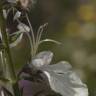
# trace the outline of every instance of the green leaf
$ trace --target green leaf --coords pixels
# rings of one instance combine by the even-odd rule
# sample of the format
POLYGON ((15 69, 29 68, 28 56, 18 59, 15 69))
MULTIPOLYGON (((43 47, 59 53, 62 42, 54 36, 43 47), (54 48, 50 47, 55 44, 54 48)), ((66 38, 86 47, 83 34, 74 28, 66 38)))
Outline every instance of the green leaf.
POLYGON ((3 77, 0 77, 0 81, 4 83, 7 83, 9 80, 3 77))
POLYGON ((43 39, 45 40, 41 40, 39 44, 46 42, 52 42, 56 44, 61 45, 61 42, 51 39, 43 39))
POLYGON ((11 34, 10 41, 10 48, 17 46, 21 41, 23 37, 23 32, 22 34, 20 30, 19 32, 15 33, 12 35, 11 34), (15 35, 14 36, 14 34, 15 34, 15 35))

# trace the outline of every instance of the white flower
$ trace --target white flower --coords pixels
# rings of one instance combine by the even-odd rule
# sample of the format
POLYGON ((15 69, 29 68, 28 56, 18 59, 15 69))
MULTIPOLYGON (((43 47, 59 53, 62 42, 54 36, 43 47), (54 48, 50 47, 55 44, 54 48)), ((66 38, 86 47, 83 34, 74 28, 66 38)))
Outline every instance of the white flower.
POLYGON ((15 14, 13 19, 16 20, 21 16, 21 12, 19 11, 18 10, 15 14))
POLYGON ((18 24, 17 28, 22 32, 29 32, 30 30, 30 29, 26 24, 22 23, 21 23, 19 24, 18 24))
POLYGON ((88 89, 86 85, 82 82, 78 76, 74 71, 73 69, 72 71, 72 67, 68 62, 62 61, 56 64, 50 65, 49 65, 52 59, 53 55, 53 53, 49 51, 44 51, 42 52, 41 52, 38 54, 37 55, 32 61, 30 65, 29 63, 29 67, 32 67, 30 68, 34 67, 42 71, 43 71, 43 72, 47 77, 49 84, 52 90, 54 90, 54 91, 59 93, 63 96, 88 96, 88 89))

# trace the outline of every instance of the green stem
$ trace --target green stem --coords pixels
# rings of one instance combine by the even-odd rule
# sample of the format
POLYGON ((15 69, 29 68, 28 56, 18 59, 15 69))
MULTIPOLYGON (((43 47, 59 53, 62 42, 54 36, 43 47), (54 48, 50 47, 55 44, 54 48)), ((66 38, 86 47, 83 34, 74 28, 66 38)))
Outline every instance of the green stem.
POLYGON ((6 22, 3 16, 2 7, 1 5, 0 8, 0 29, 2 36, 2 42, 4 46, 5 50, 4 48, 5 54, 6 58, 5 56, 7 63, 6 64, 8 71, 8 75, 7 80, 8 78, 10 82, 14 92, 14 96, 20 96, 19 88, 18 85, 16 76, 13 64, 12 60, 11 53, 9 45, 8 35, 6 31, 6 22), (18 92, 17 93, 17 91, 18 91, 18 92))
POLYGON ((16 80, 16 75, 15 74, 13 65, 10 52, 9 43, 8 37, 6 31, 6 26, 5 19, 4 19, 2 10, 0 10, 0 28, 2 36, 2 42, 4 46, 5 50, 6 57, 8 65, 8 70, 10 74, 8 75, 10 75, 9 79, 13 80, 12 81, 16 80))
POLYGON ((31 53, 33 58, 35 55, 34 51, 35 53, 35 46, 36 42, 34 34, 33 29, 31 24, 27 13, 26 14, 26 18, 30 27, 32 40, 31 43, 32 41, 32 45, 33 45, 31 50, 34 52, 31 53))

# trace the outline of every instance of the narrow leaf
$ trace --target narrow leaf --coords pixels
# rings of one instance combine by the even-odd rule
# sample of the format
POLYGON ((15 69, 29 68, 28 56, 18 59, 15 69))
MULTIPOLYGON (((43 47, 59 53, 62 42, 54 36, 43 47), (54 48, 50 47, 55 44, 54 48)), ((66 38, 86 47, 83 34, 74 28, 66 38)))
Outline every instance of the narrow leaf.
POLYGON ((3 77, 0 77, 0 81, 1 81, 5 83, 9 81, 9 80, 3 77))
POLYGON ((21 42, 23 35, 23 33, 21 34, 20 35, 15 41, 10 44, 10 48, 14 47, 21 42))
POLYGON ((19 33, 23 33, 23 32, 19 30, 20 31, 15 32, 11 34, 10 35, 10 36, 19 35, 21 34, 19 33))
POLYGON ((46 42, 52 42, 57 44, 60 45, 61 43, 55 40, 51 39, 44 39, 46 40, 41 40, 39 44, 46 42))

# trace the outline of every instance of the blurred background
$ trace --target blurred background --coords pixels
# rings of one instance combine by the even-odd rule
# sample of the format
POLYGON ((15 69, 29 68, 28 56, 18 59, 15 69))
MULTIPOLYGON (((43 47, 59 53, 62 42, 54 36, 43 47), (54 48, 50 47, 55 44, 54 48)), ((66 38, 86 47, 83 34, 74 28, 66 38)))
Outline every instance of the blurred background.
MULTIPOLYGON (((56 40, 61 42, 62 44, 63 45, 58 45, 51 43, 47 43, 40 45, 39 50, 39 51, 46 50, 50 50, 54 53, 54 57, 52 62, 53 64, 59 61, 63 60, 67 61, 71 63, 74 69, 80 76, 83 82, 85 82, 88 86, 90 95, 88 96, 96 96, 96 6, 96 0, 37 0, 37 2, 33 5, 32 6, 30 13, 30 20, 32 24, 34 31, 34 33, 36 33, 39 26, 47 22, 48 22, 48 26, 46 30, 43 32, 42 39, 44 38, 48 38, 56 40)), ((29 58, 29 54, 30 50, 28 40, 26 36, 25 37, 22 41, 17 47, 12 49, 12 54, 14 63, 16 67, 17 68, 21 68, 21 66, 27 62, 29 58)))

